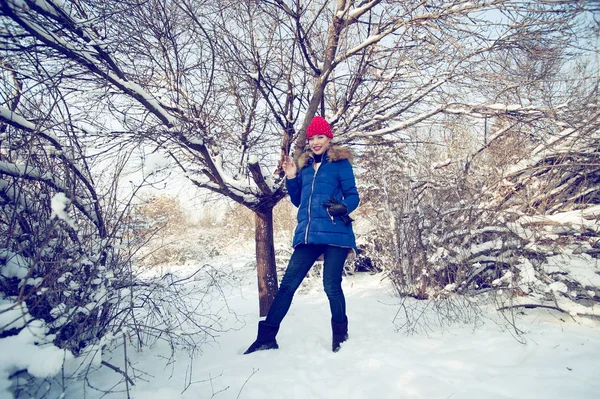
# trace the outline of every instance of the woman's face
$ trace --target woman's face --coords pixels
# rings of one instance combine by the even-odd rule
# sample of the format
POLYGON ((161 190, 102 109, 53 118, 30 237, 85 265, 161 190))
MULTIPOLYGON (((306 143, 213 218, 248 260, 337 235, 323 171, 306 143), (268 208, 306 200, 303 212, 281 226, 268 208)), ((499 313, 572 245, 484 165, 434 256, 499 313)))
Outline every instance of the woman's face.
POLYGON ((324 135, 315 135, 310 137, 308 141, 310 148, 315 154, 320 155, 324 153, 329 147, 330 143, 332 139, 324 135))

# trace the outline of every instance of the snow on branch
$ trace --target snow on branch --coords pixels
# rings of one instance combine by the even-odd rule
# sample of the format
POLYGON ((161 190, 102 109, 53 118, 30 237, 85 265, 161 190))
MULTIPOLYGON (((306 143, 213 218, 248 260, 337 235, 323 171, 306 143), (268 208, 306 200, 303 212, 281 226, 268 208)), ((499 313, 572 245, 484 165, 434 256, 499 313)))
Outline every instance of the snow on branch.
MULTIPOLYGON (((57 191, 64 192, 68 192, 67 188, 62 184, 56 181, 50 172, 42 172, 39 168, 27 166, 18 165, 11 163, 0 161, 0 174, 11 176, 17 178, 22 178, 26 180, 42 182, 57 191)), ((91 211, 84 205, 82 200, 77 198, 70 198, 74 206, 78 209, 101 230, 104 229, 95 213, 91 211)))
MULTIPOLYGON (((556 148, 555 152, 557 152, 559 148, 564 148, 566 152, 571 153, 573 152, 574 142, 580 140, 580 137, 584 137, 585 135, 584 131, 588 130, 590 131, 599 129, 598 122, 600 118, 600 111, 595 113, 589 118, 579 121, 578 126, 571 127, 564 129, 557 134, 546 143, 539 145, 536 149, 532 150, 534 154, 539 155, 551 148, 556 148)), ((597 151, 593 145, 586 148, 581 148, 582 152, 587 150, 593 152, 597 151)))
MULTIPOLYGON (((68 157, 64 150, 64 148, 57 137, 49 133, 43 133, 38 131, 35 124, 29 121, 25 118, 6 108, 0 106, 0 118, 15 127, 28 131, 37 133, 39 137, 43 138, 49 141, 54 148, 58 150, 58 156, 69 169, 74 172, 87 189, 88 194, 91 198, 91 202, 94 206, 93 217, 91 211, 89 211, 89 219, 95 222, 102 236, 106 233, 103 218, 99 204, 97 194, 92 181, 90 179, 73 160, 68 157)), ((29 168, 26 173, 33 172, 32 178, 39 179, 45 176, 33 168, 29 168)), ((20 167, 15 165, 8 168, 15 173, 21 173, 20 167)), ((55 182, 51 184, 54 187, 61 187, 55 182)))
MULTIPOLYGON (((208 177, 208 181, 201 181, 194 178, 187 172, 185 173, 190 181, 198 187, 207 189, 214 192, 224 195, 239 203, 249 206, 259 202, 258 197, 259 193, 255 185, 252 185, 245 181, 237 180, 231 176, 224 170, 222 154, 216 149, 212 148, 203 140, 196 138, 190 138, 181 132, 178 137, 184 145, 197 153, 205 166, 201 173, 208 177)), ((184 166, 179 164, 181 168, 185 170, 184 166)))
POLYGON ((377 137, 399 132, 408 128, 443 111, 443 107, 438 107, 430 111, 422 114, 415 117, 395 124, 388 127, 367 132, 361 131, 352 131, 347 134, 344 138, 345 141, 350 141, 354 139, 357 139, 369 137, 377 137))
MULTIPOLYGON (((116 62, 105 52, 99 46, 88 43, 87 40, 73 44, 61 38, 57 34, 26 18, 20 17, 23 13, 17 9, 18 5, 11 2, 4 2, 5 6, 3 9, 8 9, 11 13, 10 17, 41 42, 49 46, 99 76, 107 80, 126 94, 139 102, 150 112, 154 115, 164 124, 172 128, 176 123, 176 118, 169 113, 158 101, 138 84, 127 80, 117 66, 116 62)), ((80 28, 71 20, 67 21, 59 20, 62 28, 67 31, 72 32, 80 28)))
MULTIPOLYGON (((374 137, 379 137, 399 132, 417 124, 440 113, 462 115, 470 116, 476 118, 505 115, 523 119, 532 118, 536 118, 553 114, 551 110, 532 106, 528 106, 497 104, 467 104, 454 103, 440 106, 409 119, 394 124, 384 128, 371 131, 350 131, 344 138, 345 141, 350 141, 357 138, 374 137)), ((379 121, 387 117, 381 116, 375 119, 379 121)), ((506 132, 503 131, 498 133, 500 136, 506 132)))
POLYGON ((567 313, 573 317, 580 316, 593 317, 597 318, 600 317, 600 308, 596 307, 591 307, 585 306, 563 296, 558 296, 552 301, 546 301, 528 296, 529 297, 515 297, 512 301, 511 305, 500 307, 499 311, 507 310, 520 307, 532 309, 533 308, 546 308, 551 309, 565 313, 567 313))
POLYGON ((21 213, 27 213, 31 212, 28 200, 26 196, 21 189, 21 188, 3 179, 0 179, 0 204, 4 205, 8 204, 12 204, 16 205, 21 213))
MULTIPOLYGON (((450 75, 448 75, 444 78, 437 81, 435 77, 431 79, 420 88, 414 92, 408 94, 396 100, 389 103, 386 103, 374 110, 373 120, 363 125, 363 130, 368 130, 368 128, 386 121, 392 121, 404 112, 416 105, 430 93, 445 83, 449 79, 450 75)), ((336 119, 340 116, 336 115, 336 119)), ((418 119, 420 122, 422 119, 418 119)), ((406 128, 407 126, 401 128, 406 128)))
POLYGON ((68 214, 67 209, 68 206, 71 202, 62 191, 54 195, 51 200, 51 209, 52 207, 51 219, 56 217, 64 221, 73 228, 75 228, 75 223, 68 214))
POLYGON ((264 176, 258 161, 258 158, 252 157, 248 163, 248 168, 252 175, 253 179, 261 191, 265 195, 272 195, 272 189, 267 183, 264 176))
POLYGON ((338 64, 358 53, 362 50, 380 41, 392 33, 396 31, 399 27, 393 26, 380 33, 370 36, 361 43, 353 48, 348 50, 335 59, 334 64, 338 64))
POLYGON ((36 126, 35 124, 29 121, 25 118, 5 107, 0 106, 0 119, 13 126, 19 128, 26 130, 31 131, 35 130, 36 126))
MULTIPOLYGON (((401 29, 414 24, 420 24, 426 21, 447 18, 452 15, 459 14, 465 15, 472 11, 483 10, 494 2, 472 3, 474 2, 463 2, 465 3, 455 4, 441 12, 430 12, 405 18, 400 17, 393 21, 389 27, 368 37, 361 43, 345 52, 345 53, 336 58, 334 64, 340 63, 374 44, 379 42, 391 34, 401 29)), ((357 21, 363 15, 382 1, 373 1, 367 2, 362 7, 358 7, 348 13, 345 20, 347 25, 357 21)), ((413 11, 424 4, 424 2, 412 3, 413 11)), ((346 10, 339 10, 337 17, 342 18, 346 10)), ((410 15, 409 10, 405 15, 410 15)))
POLYGON ((381 3, 381 0, 374 0, 367 2, 363 2, 362 6, 357 7, 350 12, 348 14, 348 19, 351 20, 355 20, 359 18, 378 4, 381 3))
POLYGON ((525 117, 535 117, 546 116, 552 114, 552 110, 531 106, 522 106, 518 104, 469 104, 454 103, 446 105, 443 110, 444 113, 461 115, 466 115, 476 117, 486 117, 503 115, 507 115, 525 117))

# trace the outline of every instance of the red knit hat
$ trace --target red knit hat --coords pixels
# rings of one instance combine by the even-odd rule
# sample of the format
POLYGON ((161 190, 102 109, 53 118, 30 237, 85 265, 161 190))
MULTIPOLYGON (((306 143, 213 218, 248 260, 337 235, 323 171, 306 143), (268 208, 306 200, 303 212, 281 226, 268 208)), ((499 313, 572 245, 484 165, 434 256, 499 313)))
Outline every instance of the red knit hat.
POLYGON ((306 137, 307 141, 311 137, 315 135, 324 135, 332 139, 333 139, 333 133, 329 124, 325 119, 319 116, 315 116, 312 120, 307 129, 306 137))

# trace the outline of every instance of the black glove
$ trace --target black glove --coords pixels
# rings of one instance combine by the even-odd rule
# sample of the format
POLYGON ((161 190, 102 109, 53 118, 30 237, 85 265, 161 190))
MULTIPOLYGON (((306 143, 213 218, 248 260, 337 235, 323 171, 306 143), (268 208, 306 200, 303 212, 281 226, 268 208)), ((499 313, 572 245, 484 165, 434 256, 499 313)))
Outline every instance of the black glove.
POLYGON ((328 201, 322 203, 322 205, 326 207, 329 214, 334 217, 336 216, 340 216, 348 214, 347 213, 347 207, 336 198, 335 197, 331 197, 328 201))
POLYGON ((354 220, 347 214, 347 207, 336 198, 332 197, 327 201, 321 204, 326 207, 328 213, 332 219, 334 223, 333 218, 339 216, 347 226, 349 224, 354 220))

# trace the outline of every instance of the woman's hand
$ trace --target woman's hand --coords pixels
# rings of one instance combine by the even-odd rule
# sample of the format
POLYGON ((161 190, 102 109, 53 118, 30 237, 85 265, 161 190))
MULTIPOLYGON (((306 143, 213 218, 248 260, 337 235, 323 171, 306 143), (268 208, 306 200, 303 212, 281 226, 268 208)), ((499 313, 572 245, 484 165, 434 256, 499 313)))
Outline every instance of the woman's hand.
POLYGON ((282 166, 287 178, 291 179, 296 177, 297 173, 297 167, 292 157, 286 155, 282 164, 282 166))
POLYGON ((354 221, 347 213, 347 206, 341 202, 335 197, 331 197, 328 201, 321 203, 327 210, 327 212, 333 220, 334 217, 340 217, 347 226, 354 221))

